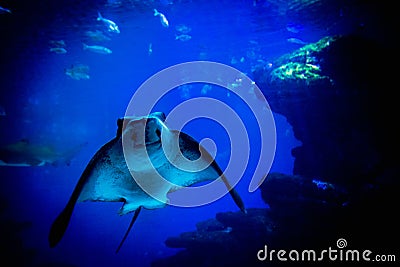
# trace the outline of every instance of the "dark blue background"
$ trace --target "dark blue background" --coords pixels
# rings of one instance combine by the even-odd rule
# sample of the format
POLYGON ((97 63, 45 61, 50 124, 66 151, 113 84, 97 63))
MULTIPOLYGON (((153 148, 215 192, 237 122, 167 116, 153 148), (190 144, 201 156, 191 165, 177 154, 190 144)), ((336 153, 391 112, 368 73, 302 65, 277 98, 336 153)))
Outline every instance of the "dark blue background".
MULTIPOLYGON (((198 208, 187 209, 172 207, 142 212, 125 244, 118 255, 114 253, 131 219, 130 215, 121 217, 116 215, 121 203, 81 203, 77 205, 69 227, 61 243, 54 249, 48 248, 47 237, 51 223, 64 206, 88 161, 99 147, 115 136, 117 118, 123 116, 130 98, 141 83, 160 70, 178 63, 197 60, 210 60, 230 65, 251 76, 252 67, 261 62, 269 62, 283 54, 298 49, 300 45, 288 42, 287 38, 297 38, 305 42, 314 42, 325 36, 354 31, 367 19, 356 12, 348 13, 339 5, 314 19, 284 18, 266 1, 235 1, 178 1, 170 5, 165 1, 121 1, 121 5, 104 1, 2 1, 1 6, 11 9, 13 13, 0 15, 0 74, 1 80, 0 103, 8 114, 0 119, 0 145, 26 139, 33 143, 50 144, 61 151, 88 142, 68 166, 64 164, 40 167, 0 167, 1 199, 5 206, 2 219, 14 222, 30 222, 21 230, 16 232, 16 240, 23 240, 14 252, 15 244, 10 244, 8 250, 26 259, 27 265, 38 265, 51 262, 74 264, 80 266, 146 266, 154 259, 173 254, 176 250, 167 248, 164 243, 166 238, 195 228, 195 222, 214 217, 216 212, 238 210, 228 195, 217 202, 198 208), (120 34, 110 36, 111 40, 100 44, 114 51, 111 55, 95 54, 81 49, 85 31, 104 30, 103 25, 96 21, 97 11, 116 22, 121 30, 120 34), (74 64, 87 64, 90 68, 90 79, 77 81, 65 75, 64 70, 74 64), (184 24, 192 28, 192 39, 186 42, 175 40, 177 24, 184 24), (65 40, 67 52, 63 55, 49 52, 49 40, 65 40), (171 27, 164 28, 157 17, 152 16, 154 7, 167 16, 171 27), (148 47, 151 42, 153 53, 149 56, 148 47), (298 32, 289 31, 286 27, 294 27, 298 32)), ((277 151, 272 170, 292 174, 293 160, 289 150, 300 144, 293 136, 292 128, 281 115, 275 114, 277 134, 277 151)), ((257 159, 256 155, 251 158, 250 166, 238 189, 248 207, 266 207, 258 191, 251 194, 246 191, 257 159)), ((185 129, 198 140, 206 136, 225 137, 220 130, 205 131, 207 122, 199 121, 185 129)), ((158 106, 166 113, 178 103, 188 98, 177 90, 158 106)), ((198 96, 200 89, 195 87, 188 97, 198 96)), ((217 149, 222 153, 228 149, 223 141, 217 149)), ((231 98, 222 96, 223 100, 230 104, 231 98)), ((217 154, 224 166, 224 155, 217 154)), ((208 96, 221 93, 214 90, 208 96)))

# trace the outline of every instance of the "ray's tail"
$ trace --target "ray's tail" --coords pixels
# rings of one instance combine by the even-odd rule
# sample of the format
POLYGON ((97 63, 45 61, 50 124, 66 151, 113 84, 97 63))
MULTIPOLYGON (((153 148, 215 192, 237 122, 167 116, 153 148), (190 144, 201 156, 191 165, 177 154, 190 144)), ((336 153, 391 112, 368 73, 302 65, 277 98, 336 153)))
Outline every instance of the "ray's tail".
POLYGON ((127 237, 131 229, 139 214, 141 209, 141 206, 139 206, 139 208, 135 210, 133 217, 127 230, 116 251, 115 253, 118 253, 123 244, 127 237))
POLYGON ((245 214, 247 214, 247 211, 244 203, 241 197, 234 187, 231 186, 228 180, 225 176, 224 174, 220 174, 221 179, 225 185, 229 192, 233 200, 239 209, 245 214))
POLYGON ((236 205, 238 206, 243 213, 247 214, 247 209, 246 211, 245 205, 243 201, 237 191, 233 188, 231 188, 229 192, 236 205))

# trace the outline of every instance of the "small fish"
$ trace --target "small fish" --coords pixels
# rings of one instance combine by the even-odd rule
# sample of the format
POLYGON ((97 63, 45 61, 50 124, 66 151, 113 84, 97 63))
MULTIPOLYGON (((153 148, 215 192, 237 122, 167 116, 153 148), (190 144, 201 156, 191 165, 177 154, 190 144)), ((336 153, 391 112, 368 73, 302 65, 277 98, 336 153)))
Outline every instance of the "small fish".
POLYGON ((72 69, 77 72, 87 72, 85 73, 89 72, 89 66, 82 64, 75 64, 77 65, 72 65, 71 68, 72 69))
POLYGON ((11 14, 12 14, 11 10, 6 8, 4 8, 0 6, 0 14, 8 14, 6 13, 11 14))
POLYGON ((191 30, 191 28, 183 24, 180 24, 175 26, 176 31, 181 32, 179 33, 185 34, 189 33, 191 30))
POLYGON ((8 144, 0 148, 0 166, 12 166, 16 167, 35 166, 40 166, 51 165, 56 166, 57 164, 62 162, 69 165, 75 154, 77 154, 86 143, 62 152, 55 150, 53 146, 48 145, 36 144, 31 144, 28 139, 23 139, 19 141, 14 143, 8 144))
POLYGON ((90 78, 89 74, 85 73, 83 73, 75 72, 69 69, 68 68, 65 72, 65 74, 72 78, 72 79, 77 80, 89 80, 90 78))
POLYGON ((288 25, 286 28, 287 31, 293 33, 297 34, 298 33, 299 33, 301 29, 300 26, 294 25, 288 25))
POLYGON ((61 47, 52 47, 54 48, 50 48, 49 51, 52 52, 56 53, 57 54, 66 54, 67 52, 67 50, 65 48, 61 47))
POLYGON ((60 47, 65 48, 66 46, 66 44, 64 40, 50 40, 49 43, 52 47, 58 47, 62 48, 60 47))
POLYGON ((75 80, 86 80, 90 79, 90 77, 88 73, 89 71, 89 67, 86 65, 81 64, 77 64, 76 66, 72 65, 71 68, 69 68, 65 70, 65 74, 75 80))
POLYGON ((208 84, 206 84, 202 87, 201 92, 201 94, 204 95, 208 93, 208 92, 212 90, 212 85, 208 84))
POLYGON ((237 61, 236 57, 233 56, 230 61, 231 64, 234 65, 238 63, 238 59, 237 61))
POLYGON ((175 40, 186 41, 190 40, 192 37, 190 35, 184 34, 180 34, 182 35, 177 35, 175 36, 175 40))
POLYGON ((191 96, 191 94, 190 94, 192 90, 193 86, 194 85, 189 84, 185 84, 178 87, 178 88, 180 91, 180 97, 183 99, 189 99, 191 96))
POLYGON ((242 86, 243 79, 241 78, 236 78, 234 82, 230 83, 227 84, 227 87, 232 90, 232 89, 236 89, 242 86))
POLYGON ((67 69, 65 73, 70 77, 75 80, 89 80, 90 78, 89 74, 76 72, 70 71, 72 70, 67 69))
POLYGON ((153 53, 152 44, 151 42, 148 47, 148 54, 149 56, 153 53))
POLYGON ((116 23, 110 20, 103 17, 102 16, 100 12, 98 12, 98 14, 97 21, 101 21, 106 25, 109 32, 120 33, 119 27, 118 27, 116 23))
POLYGON ((154 16, 158 16, 160 17, 160 21, 163 26, 165 27, 169 27, 169 23, 165 15, 157 11, 157 9, 154 9, 154 16))
POLYGON ((84 34, 87 38, 93 41, 101 42, 106 41, 112 40, 102 32, 98 30, 95 31, 86 31, 84 34))
POLYGON ((88 45, 84 43, 83 44, 83 50, 87 50, 93 52, 101 54, 111 54, 112 52, 111 50, 105 47, 96 45, 88 45))
POLYGON ((290 43, 302 45, 307 45, 308 43, 301 40, 297 38, 289 38, 286 40, 290 43))
POLYGON ((244 63, 245 62, 245 58, 243 57, 241 57, 238 61, 236 57, 232 57, 230 62, 234 65, 234 64, 238 64, 240 61, 240 63, 244 63))

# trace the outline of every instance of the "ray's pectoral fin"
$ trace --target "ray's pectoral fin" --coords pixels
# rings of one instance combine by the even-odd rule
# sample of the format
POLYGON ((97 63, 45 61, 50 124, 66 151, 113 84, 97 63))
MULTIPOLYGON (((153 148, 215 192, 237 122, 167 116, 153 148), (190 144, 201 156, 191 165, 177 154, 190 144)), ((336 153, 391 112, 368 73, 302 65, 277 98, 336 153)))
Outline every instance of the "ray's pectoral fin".
MULTIPOLYGON (((215 171, 225 185, 235 203, 243 213, 247 213, 244 202, 236 190, 232 187, 227 178, 222 171, 217 163, 208 151, 189 135, 182 132, 174 131, 175 133, 179 135, 179 141, 180 149, 183 153, 185 157, 191 160, 197 160, 197 157, 202 157, 205 162, 211 164, 211 168, 215 171)), ((209 179, 212 180, 216 178, 216 177, 209 179)))
POLYGON ((118 139, 116 138, 106 144, 98 151, 96 153, 86 167, 81 176, 67 204, 63 210, 58 216, 53 223, 50 230, 48 238, 49 246, 53 248, 60 242, 68 226, 75 206, 83 191, 87 185, 87 183, 93 180, 92 175, 98 161, 102 158, 104 154, 104 150, 116 143, 118 139))
POLYGON ((61 240, 67 228, 73 212, 76 203, 82 191, 82 189, 87 178, 87 174, 91 166, 89 165, 84 171, 67 204, 63 210, 58 216, 53 223, 50 230, 48 238, 49 244, 52 248, 56 246, 61 240))
POLYGON ((73 210, 74 206, 72 206, 68 204, 52 224, 48 238, 49 243, 50 247, 54 247, 59 243, 63 236, 68 226, 73 210))
POLYGON ((131 229, 138 216, 140 212, 142 207, 140 205, 135 211, 132 219, 125 234, 118 247, 116 250, 116 253, 118 253, 123 244, 128 236, 131 229))

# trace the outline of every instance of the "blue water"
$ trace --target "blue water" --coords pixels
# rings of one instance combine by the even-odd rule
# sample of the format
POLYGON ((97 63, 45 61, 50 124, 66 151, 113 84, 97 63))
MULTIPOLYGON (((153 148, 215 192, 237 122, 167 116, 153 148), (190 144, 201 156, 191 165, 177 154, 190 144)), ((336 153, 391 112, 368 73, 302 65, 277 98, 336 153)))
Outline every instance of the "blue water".
MULTIPOLYGON (((350 18, 344 26, 342 9, 330 10, 328 20, 321 24, 311 22, 320 20, 282 18, 272 4, 267 1, 91 1, 1 1, 1 6, 9 8, 13 14, 0 14, 1 45, 1 84, 0 104, 7 116, 0 116, 1 145, 25 139, 32 143, 50 144, 61 151, 87 142, 68 165, 62 163, 40 167, 1 167, 1 194, 5 207, 2 218, 16 222, 30 222, 28 227, 16 232, 16 239, 22 242, 21 247, 11 243, 11 252, 23 258, 27 266, 38 266, 50 263, 71 264, 78 266, 148 266, 155 259, 173 255, 178 250, 165 247, 166 237, 176 236, 185 231, 194 230, 197 222, 214 217, 217 212, 239 210, 229 196, 202 207, 188 208, 167 207, 163 209, 142 211, 119 255, 115 251, 131 219, 131 215, 119 216, 117 212, 122 203, 78 203, 65 236, 56 248, 49 249, 47 238, 51 224, 67 202, 85 166, 100 147, 115 136, 117 118, 122 117, 135 90, 148 78, 167 67, 180 63, 198 60, 209 60, 229 65, 245 73, 252 79, 251 68, 259 62, 268 62, 301 46, 288 42, 287 38, 296 38, 305 42, 314 42, 325 36, 350 31, 358 22, 350 18), (110 56, 82 50, 85 31, 101 31, 109 37, 110 41, 98 42, 92 41, 90 45, 103 45, 112 50, 110 56), (65 69, 77 64, 84 64, 90 67, 89 80, 75 80, 65 74, 65 69), (111 34, 96 20, 98 11, 118 24, 121 34, 111 34), (175 40, 176 26, 181 24, 191 27, 189 41, 175 40), (64 40, 67 54, 57 54, 49 51, 51 40, 64 40), (163 27, 158 17, 153 16, 154 7, 165 14, 170 24, 168 28, 163 27)), ((292 129, 283 116, 274 113, 277 141, 276 153, 271 171, 291 174, 293 166, 292 148, 301 144, 293 135, 292 129)), ((222 153, 230 148, 224 142, 224 133, 215 125, 200 121, 184 129, 197 139, 210 136, 221 139, 217 156, 223 166, 227 156, 222 153)), ((249 193, 247 189, 257 158, 251 155, 248 169, 237 188, 248 207, 265 207, 259 192, 249 193)), ((200 87, 178 91, 157 106, 167 113, 180 102, 199 95, 200 87)), ((229 105, 233 100, 223 95, 219 97, 229 105)), ((206 95, 220 94, 214 90, 206 95)))

